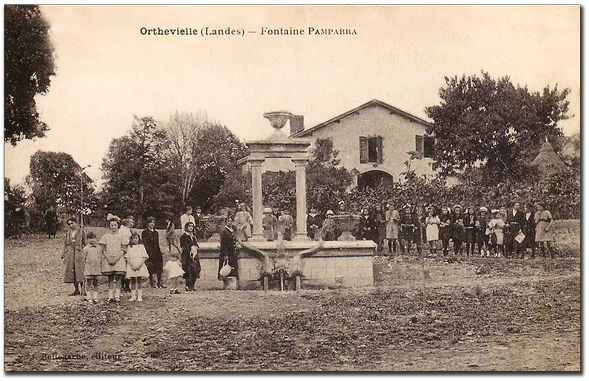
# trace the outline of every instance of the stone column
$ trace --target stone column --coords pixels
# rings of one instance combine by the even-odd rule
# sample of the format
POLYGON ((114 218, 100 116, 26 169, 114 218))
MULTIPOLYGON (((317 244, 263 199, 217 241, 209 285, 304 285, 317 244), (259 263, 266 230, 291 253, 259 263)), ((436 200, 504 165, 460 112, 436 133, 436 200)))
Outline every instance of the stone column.
POLYGON ((296 222, 297 232, 296 239, 307 239, 306 218, 307 207, 306 202, 306 167, 309 159, 291 159, 295 163, 296 173, 296 222))
POLYGON ((263 209, 262 186, 262 164, 265 159, 250 159, 252 174, 252 186, 253 226, 252 240, 262 240, 262 223, 263 209))

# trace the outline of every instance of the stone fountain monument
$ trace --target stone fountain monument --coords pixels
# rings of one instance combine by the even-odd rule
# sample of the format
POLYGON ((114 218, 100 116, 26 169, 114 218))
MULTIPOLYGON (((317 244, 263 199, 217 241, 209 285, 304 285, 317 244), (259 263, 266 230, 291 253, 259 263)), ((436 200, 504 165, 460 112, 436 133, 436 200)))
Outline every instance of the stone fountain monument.
MULTIPOLYGON (((302 272, 303 287, 344 287, 371 286, 373 282, 373 255, 377 245, 371 241, 313 241, 308 238, 306 228, 306 168, 309 161, 308 149, 311 144, 310 140, 289 138, 281 130, 294 115, 285 111, 263 113, 275 130, 267 139, 246 142, 250 152, 249 156, 240 160, 240 164, 250 164, 252 177, 253 237, 240 248, 238 267, 240 289, 259 289, 266 285, 265 261, 285 256, 302 260, 302 272), (266 241, 262 235, 262 221, 263 209, 262 180, 263 164, 266 159, 290 159, 294 163, 296 172, 296 237, 291 241, 266 241), (263 252, 264 260, 259 256, 263 252)), ((208 241, 200 243, 200 253, 202 269, 200 282, 206 287, 219 287, 221 283, 216 280, 219 252, 219 243, 208 241)))
MULTIPOLYGON (((296 171, 296 216, 306 217, 306 169, 309 159, 307 149, 311 144, 311 140, 289 138, 281 130, 293 115, 286 111, 264 113, 264 117, 268 119, 274 129, 274 133, 265 140, 246 142, 251 154, 244 160, 251 164, 252 178, 253 232, 252 241, 262 241, 262 225, 263 209, 262 184, 262 165, 267 158, 283 158, 290 159, 294 162, 296 171)), ((296 227, 297 233, 295 239, 307 239, 306 222, 305 218, 296 218, 296 227)))

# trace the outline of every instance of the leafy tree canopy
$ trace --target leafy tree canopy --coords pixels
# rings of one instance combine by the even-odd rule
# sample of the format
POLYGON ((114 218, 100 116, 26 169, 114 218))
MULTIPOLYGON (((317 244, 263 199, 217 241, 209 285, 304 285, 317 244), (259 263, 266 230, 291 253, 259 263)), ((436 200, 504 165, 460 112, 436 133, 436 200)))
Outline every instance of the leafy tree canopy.
POLYGON ((209 122, 197 130, 195 138, 194 150, 192 154, 192 164, 196 170, 196 180, 193 188, 186 201, 187 205, 200 206, 206 211, 216 202, 221 205, 236 199, 243 199, 245 194, 239 183, 234 180, 243 178, 240 175, 241 169, 236 162, 247 155, 247 148, 228 128, 218 123, 209 122), (224 197, 216 197, 220 194, 224 197))
POLYGON ((35 94, 46 94, 50 85, 50 77, 55 75, 53 49, 49 39, 49 25, 43 17, 37 5, 5 5, 4 25, 5 29, 4 39, 5 57, 4 65, 5 85, 5 121, 4 128, 5 142, 9 142, 13 145, 23 139, 33 139, 37 137, 43 137, 49 128, 45 123, 39 120, 39 115, 36 109, 35 94))
POLYGON ((67 207, 72 214, 77 214, 84 208, 94 208, 96 201, 94 195, 94 189, 93 182, 90 178, 75 161, 71 155, 61 152, 52 152, 38 151, 30 158, 30 174, 26 180, 31 188, 36 210, 42 214, 51 206, 67 207))
POLYGON ((105 182, 102 194, 104 204, 108 210, 122 218, 128 215, 133 215, 138 221, 138 226, 143 226, 144 222, 148 216, 154 216, 161 222, 172 207, 174 196, 173 187, 170 180, 166 156, 162 154, 168 147, 168 142, 165 131, 158 129, 155 120, 151 117, 135 117, 130 133, 112 141, 102 164, 103 176, 105 182))
POLYGON ((552 90, 548 85, 541 93, 528 91, 527 87, 514 86, 507 76, 494 81, 487 72, 481 72, 481 77, 476 76, 445 78, 446 84, 440 91, 441 104, 426 108, 426 113, 435 122, 427 129, 428 134, 435 136, 434 157, 443 174, 453 174, 479 165, 486 174, 487 178, 501 181, 507 178, 517 178, 527 173, 525 169, 537 154, 544 138, 563 135, 557 123, 567 118, 569 102, 565 100, 571 89, 559 91, 556 85, 552 90))

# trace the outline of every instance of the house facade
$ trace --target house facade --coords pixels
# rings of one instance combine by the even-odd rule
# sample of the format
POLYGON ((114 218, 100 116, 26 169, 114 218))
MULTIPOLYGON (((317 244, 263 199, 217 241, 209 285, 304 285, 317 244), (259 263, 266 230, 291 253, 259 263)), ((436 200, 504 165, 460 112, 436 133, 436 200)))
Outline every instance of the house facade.
POLYGON ((368 186, 372 188, 392 182, 403 181, 402 173, 408 170, 406 162, 411 158, 408 152, 414 151, 418 153, 419 158, 411 161, 411 169, 415 171, 417 175, 432 175, 436 173, 431 169, 433 149, 433 138, 425 136, 428 122, 424 120, 378 100, 373 100, 358 107, 305 130, 301 122, 291 126, 291 138, 303 138, 312 140, 311 149, 317 139, 331 138, 335 150, 339 151, 340 164, 348 169, 357 171, 356 181, 355 185, 361 188, 368 186))

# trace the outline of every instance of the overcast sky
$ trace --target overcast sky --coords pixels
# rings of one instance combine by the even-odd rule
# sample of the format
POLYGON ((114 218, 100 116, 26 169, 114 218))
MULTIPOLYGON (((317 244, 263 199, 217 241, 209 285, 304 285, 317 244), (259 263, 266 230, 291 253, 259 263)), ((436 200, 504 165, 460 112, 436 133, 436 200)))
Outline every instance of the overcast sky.
POLYGON ((571 119, 561 124, 567 136, 580 131, 580 6, 266 6, 41 6, 43 13, 51 26, 51 39, 55 47, 56 69, 48 95, 37 97, 39 117, 51 127, 45 138, 20 142, 15 148, 5 144, 5 175, 13 184, 20 183, 28 173, 29 157, 38 150, 67 152, 82 166, 91 165, 87 172, 94 180, 100 181, 99 167, 112 139, 123 136, 131 127, 134 116, 153 116, 156 120, 165 121, 174 113, 206 110, 210 118, 225 125, 244 141, 261 138, 271 133, 271 127, 262 114, 268 111, 285 110, 304 115, 306 128, 311 127, 375 98, 427 120, 424 108, 439 104, 438 90, 444 85, 444 76, 479 75, 483 69, 496 79, 507 74, 515 84, 526 85, 532 91, 541 91, 546 85, 572 88, 569 97, 571 119), (157 36, 142 34, 142 28, 181 29, 198 34, 157 36), (303 29, 304 35, 262 35, 262 28, 303 29), (309 35, 309 29, 350 29, 355 35, 309 35), (244 35, 212 36, 200 35, 205 28, 242 31, 244 35))

